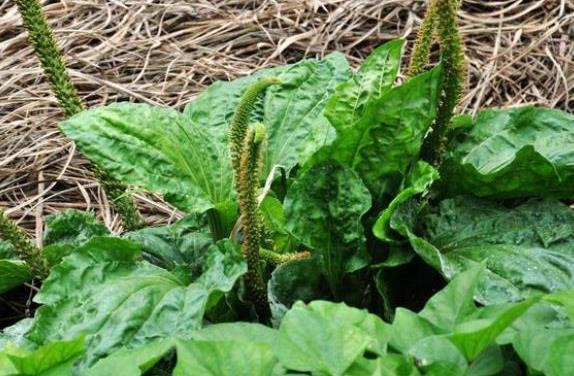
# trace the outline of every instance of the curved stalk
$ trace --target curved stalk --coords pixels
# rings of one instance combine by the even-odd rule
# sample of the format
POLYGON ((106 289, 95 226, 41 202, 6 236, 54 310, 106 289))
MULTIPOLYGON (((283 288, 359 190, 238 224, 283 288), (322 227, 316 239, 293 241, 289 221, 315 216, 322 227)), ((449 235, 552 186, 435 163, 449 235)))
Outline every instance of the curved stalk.
MULTIPOLYGON (((34 49, 52 89, 65 116, 70 117, 84 110, 85 106, 68 76, 63 58, 58 47, 51 28, 42 12, 42 8, 38 0, 16 0, 17 5, 25 27, 28 33, 28 38, 34 49)), ((125 229, 129 231, 142 227, 142 220, 130 196, 126 192, 125 186, 111 177, 99 168, 93 167, 93 171, 109 198, 115 210, 122 219, 125 229)))
POLYGON ((259 211, 257 198, 261 171, 261 159, 265 138, 265 127, 261 124, 256 124, 247 132, 240 161, 238 179, 238 202, 240 211, 243 218, 243 232, 242 253, 247 263, 248 269, 245 279, 245 284, 248 297, 254 305, 260 320, 267 321, 270 317, 270 311, 267 296, 267 289, 261 271, 259 253, 263 235, 263 226, 259 211))
POLYGON ((437 116, 432 131, 425 141, 421 152, 423 159, 435 166, 439 166, 447 141, 445 136, 449 126, 455 108, 459 103, 465 82, 466 68, 464 53, 464 43, 459 33, 457 12, 459 8, 459 0, 434 0, 430 6, 436 10, 426 13, 431 16, 436 12, 436 19, 443 70, 441 101, 437 110, 437 116))

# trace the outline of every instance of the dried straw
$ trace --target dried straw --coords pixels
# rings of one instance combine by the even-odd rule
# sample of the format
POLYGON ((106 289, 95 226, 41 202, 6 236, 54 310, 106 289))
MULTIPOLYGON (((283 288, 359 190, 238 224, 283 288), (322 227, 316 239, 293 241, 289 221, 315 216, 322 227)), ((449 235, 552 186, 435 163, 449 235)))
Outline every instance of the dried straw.
MULTIPOLYGON (((335 50, 344 52, 355 66, 377 45, 393 38, 404 37, 411 41, 424 13, 425 0, 268 0, 256 1, 234 0, 158 1, 144 0, 63 0, 44 2, 46 14, 66 55, 72 78, 89 107, 121 100, 137 101, 181 108, 197 93, 214 81, 231 79, 248 74, 259 68, 292 62, 305 57, 319 57, 335 50)), ((120 231, 119 224, 83 159, 75 150, 74 146, 57 131, 57 123, 62 116, 24 33, 15 3, 9 0, 0 3, 0 161, 0 204, 33 235, 41 236, 45 216, 69 208, 94 210, 112 230, 120 231)), ((569 93, 574 84, 574 3, 570 0, 464 0, 462 7, 461 31, 467 42, 470 82, 460 110, 474 114, 479 107, 533 103, 573 111, 574 102, 569 93)), ((137 201, 150 225, 168 222, 182 215, 155 195, 137 193, 137 201)))

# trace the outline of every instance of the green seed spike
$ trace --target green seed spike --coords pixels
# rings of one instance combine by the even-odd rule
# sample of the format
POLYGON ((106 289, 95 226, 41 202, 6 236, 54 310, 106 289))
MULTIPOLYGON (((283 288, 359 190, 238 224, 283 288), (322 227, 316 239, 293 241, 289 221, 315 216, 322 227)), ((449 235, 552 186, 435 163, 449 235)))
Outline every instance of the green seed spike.
MULTIPOLYGON (((17 5, 25 27, 28 33, 28 38, 34 49, 54 93, 65 116, 69 117, 83 111, 85 107, 67 73, 64 61, 56 42, 51 28, 42 12, 42 8, 38 0, 16 0, 17 5)), ((115 210, 121 217, 126 231, 134 230, 142 227, 142 220, 130 196, 126 194, 124 186, 113 179, 103 171, 97 168, 93 168, 96 176, 110 200, 115 210)))
POLYGON ((408 76, 413 77, 424 72, 429 63, 430 51, 433 41, 433 36, 435 28, 436 18, 436 1, 432 0, 428 7, 419 30, 417 36, 411 57, 410 64, 408 70, 408 76))
POLYGON ((232 167, 236 173, 235 177, 238 182, 238 177, 237 173, 239 169, 241 154, 243 149, 244 141, 251 115, 254 109, 257 100, 269 86, 282 83, 278 77, 268 77, 260 80, 248 87, 242 96, 238 105, 231 123, 230 140, 230 152, 232 167))
POLYGON ((243 223, 243 232, 242 253, 247 262, 248 270, 244 280, 248 297, 254 305, 259 318, 263 321, 269 320, 270 312, 267 296, 267 289, 261 273, 259 253, 263 235, 263 227, 257 201, 262 161, 262 152, 264 148, 265 136, 265 127, 261 124, 256 124, 246 133, 243 149, 240 160, 238 178, 238 201, 243 223))
POLYGON ((17 256, 21 259, 26 261, 33 277, 43 279, 48 275, 49 269, 47 261, 43 256, 40 249, 34 246, 29 240, 26 234, 18 227, 14 221, 8 218, 4 212, 0 209, 0 239, 10 242, 13 246, 17 256))
POLYGON ((459 103, 466 80, 466 66, 464 54, 464 43, 459 33, 457 12, 459 8, 459 0, 434 0, 436 4, 431 4, 431 7, 436 7, 436 18, 441 56, 443 67, 442 92, 441 101, 437 110, 437 117, 433 126, 433 130, 424 142, 421 153, 424 160, 438 167, 447 141, 445 136, 455 108, 459 103))
POLYGON ((41 6, 37 0, 16 0, 24 24, 28 32, 28 39, 33 46, 53 90, 66 117, 69 117, 83 110, 84 106, 69 78, 65 66, 64 62, 54 38, 52 30, 42 12, 41 6))
POLYGON ((259 252, 260 258, 273 265, 277 265, 285 263, 290 261, 299 260, 311 257, 311 253, 307 251, 296 252, 288 253, 277 253, 273 251, 261 248, 259 252))

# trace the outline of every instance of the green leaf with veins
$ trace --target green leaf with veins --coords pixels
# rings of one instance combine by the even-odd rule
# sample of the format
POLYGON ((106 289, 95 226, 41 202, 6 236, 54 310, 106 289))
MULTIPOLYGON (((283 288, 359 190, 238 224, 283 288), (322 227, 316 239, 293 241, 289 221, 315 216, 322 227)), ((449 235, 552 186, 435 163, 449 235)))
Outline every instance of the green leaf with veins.
POLYGON ((159 340, 147 343, 134 349, 122 348, 106 358, 100 360, 92 367, 82 374, 84 376, 108 376, 112 375, 131 376, 141 376, 150 369, 168 353, 175 347, 175 341, 171 340, 159 340))
POLYGON ((270 375, 277 362, 270 344, 259 342, 250 342, 237 340, 225 341, 205 341, 201 340, 183 341, 177 341, 178 362, 173 372, 174 376, 200 375, 209 376, 266 376, 270 375))
POLYGON ((185 116, 174 110, 150 106, 145 104, 117 103, 83 112, 61 123, 60 127, 65 134, 76 142, 77 146, 85 155, 115 178, 142 189, 165 194, 167 200, 182 210, 190 212, 203 212, 217 205, 231 201, 235 195, 232 186, 232 171, 227 160, 227 145, 216 138, 210 128, 190 125, 185 116))
POLYGON ((475 299, 484 304, 493 304, 520 300, 538 292, 549 292, 574 288, 574 213, 568 206, 553 200, 533 200, 512 209, 489 201, 465 197, 443 200, 437 207, 428 208, 419 214, 416 202, 405 203, 392 217, 391 226, 400 233, 409 238, 412 248, 428 263, 449 279, 483 261, 487 269, 480 279, 475 299))
POLYGON ((387 242, 394 243, 398 242, 390 226, 390 221, 393 214, 401 204, 418 195, 426 193, 434 181, 438 180, 439 176, 438 171, 426 162, 422 161, 418 161, 408 173, 399 192, 381 213, 373 227, 373 234, 380 239, 387 242))
POLYGON ((401 85, 385 92, 379 97, 374 97, 366 106, 361 117, 353 127, 338 133, 336 139, 329 145, 319 150, 309 162, 310 166, 328 159, 333 159, 357 171, 377 201, 386 195, 394 194, 407 172, 408 168, 418 155, 424 137, 435 116, 440 89, 441 69, 440 65, 431 70, 413 78, 401 85))
POLYGON ((218 137, 226 145, 231 121, 236 107, 244 91, 252 84, 261 78, 275 76, 280 78, 282 85, 276 85, 268 89, 264 98, 258 105, 252 120, 261 122, 267 126, 267 150, 263 175, 267 175, 276 163, 290 169, 297 163, 302 162, 327 140, 332 132, 329 123, 322 113, 327 100, 339 84, 347 80, 351 74, 350 68, 342 53, 332 53, 321 60, 309 59, 290 65, 258 71, 254 75, 229 82, 216 82, 186 106, 185 114, 193 125, 215 129, 218 137))
POLYGON ((246 270, 243 259, 229 241, 221 242, 211 248, 205 260, 204 273, 192 282, 158 267, 141 260, 140 248, 136 244, 123 239, 95 237, 56 266, 35 298, 36 302, 44 304, 38 311, 33 325, 27 337, 38 345, 65 339, 73 338, 81 333, 86 335, 87 353, 82 365, 88 365, 122 347, 140 345, 156 339, 169 338, 173 336, 188 337, 192 331, 201 327, 204 312, 220 298, 223 292, 230 291, 236 281, 246 270))
POLYGON ((361 119, 364 114, 366 107, 374 98, 379 96, 391 88, 396 78, 400 65, 402 48, 405 40, 396 39, 379 46, 370 54, 350 80, 338 86, 329 99, 325 108, 325 115, 339 134, 351 128, 361 119))
POLYGON ((558 110, 528 106, 519 108, 486 110, 479 113, 470 129, 454 139, 449 147, 441 172, 444 182, 443 187, 449 195, 465 193, 483 197, 512 197, 551 196, 569 198, 574 197, 574 115, 558 110))
POLYGON ((282 364, 289 369, 300 371, 323 373, 331 375, 344 375, 346 371, 367 349, 380 355, 385 354, 388 337, 388 326, 379 318, 363 310, 349 307, 342 303, 338 304, 322 301, 316 301, 306 305, 297 302, 290 311, 284 317, 279 330, 279 336, 276 347, 276 354, 282 364))
MULTIPOLYGON (((233 112, 243 92, 257 77, 250 77, 236 82, 215 84, 186 107, 185 115, 173 110, 141 104, 117 103, 83 112, 61 123, 60 127, 65 134, 76 142, 78 147, 85 155, 115 178, 144 190, 162 193, 170 203, 187 212, 203 212, 211 208, 228 207, 234 201, 233 176, 228 154, 227 133, 233 112)), ((265 174, 276 163, 290 168, 315 151, 326 139, 331 128, 322 114, 322 109, 335 86, 349 77, 350 70, 343 54, 334 53, 321 60, 304 60, 294 65, 259 73, 257 78, 279 73, 283 85, 269 91, 260 115, 268 131, 268 143, 265 174)))
POLYGON ((74 364, 84 355, 85 351, 84 337, 81 336, 67 341, 58 341, 47 344, 34 351, 29 351, 21 349, 9 347, 0 352, 0 375, 51 376, 72 376, 74 364))
POLYGON ((51 266, 55 265, 64 257, 72 252, 76 248, 95 236, 105 236, 110 234, 109 230, 102 223, 98 222, 95 216, 92 212, 84 212, 76 210, 68 210, 55 215, 46 216, 46 230, 44 234, 44 244, 43 253, 47 258, 51 266))
POLYGON ((207 220, 205 215, 191 214, 172 224, 156 227, 149 227, 123 234, 122 237, 132 241, 141 245, 143 258, 156 265, 171 270, 179 266, 189 266, 193 275, 200 273, 203 263, 203 256, 208 248, 213 244, 213 238, 208 225, 207 220))
POLYGON ((284 202, 287 230, 314 253, 318 256, 320 265, 334 295, 338 296, 340 292, 340 286, 344 273, 355 271, 367 265, 367 256, 365 250, 365 237, 361 218, 369 209, 371 205, 370 195, 367 189, 354 171, 336 163, 326 162, 315 166, 300 176, 290 188, 284 202))

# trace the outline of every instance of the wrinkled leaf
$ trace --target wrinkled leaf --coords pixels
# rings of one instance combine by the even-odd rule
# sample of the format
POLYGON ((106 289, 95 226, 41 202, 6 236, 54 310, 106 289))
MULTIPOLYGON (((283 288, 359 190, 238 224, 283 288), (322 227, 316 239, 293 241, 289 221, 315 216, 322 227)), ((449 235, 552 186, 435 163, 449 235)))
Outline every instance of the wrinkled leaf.
POLYGON ((408 174, 401 190, 389 204, 387 208, 382 212, 373 227, 373 234, 381 240, 392 243, 397 241, 394 236, 390 227, 390 223, 391 217, 399 205, 420 194, 424 194, 433 182, 439 179, 438 172, 430 165, 423 161, 417 161, 412 170, 408 174))
POLYGON ((149 227, 123 234, 123 237, 137 243, 142 246, 142 253, 144 258, 154 264, 170 270, 181 265, 187 265, 191 266, 191 273, 195 275, 200 272, 203 260, 203 255, 209 247, 214 242, 206 220, 204 216, 194 215, 190 215, 172 224, 158 227, 149 227))
POLYGON ((366 107, 372 100, 391 88, 396 78, 401 60, 401 53, 404 42, 401 38, 386 43, 376 49, 370 54, 350 80, 338 86, 325 107, 325 115, 336 130, 341 133, 350 128, 362 118, 366 107))
POLYGON ((318 256, 321 267, 334 295, 338 296, 340 292, 340 284, 344 273, 360 269, 366 265, 366 256, 364 252, 365 242, 364 230, 360 218, 369 210, 371 203, 369 192, 355 172, 350 169, 334 163, 322 163, 314 167, 298 178, 289 190, 284 202, 287 230, 318 256))
POLYGON ((142 189, 165 194, 166 199, 182 210, 190 212, 201 212, 232 200, 234 193, 232 187, 232 171, 227 157, 227 145, 219 140, 210 132, 210 128, 189 124, 185 116, 174 110, 141 104, 125 103, 116 103, 103 107, 95 108, 81 113, 61 123, 60 127, 65 134, 72 139, 84 154, 118 180, 126 182, 142 189))
POLYGON ((486 197, 516 197, 541 196, 574 197, 574 115, 562 111, 528 106, 519 108, 486 110, 479 113, 469 131, 454 140, 445 159, 442 175, 445 183, 444 187, 451 195, 463 193, 486 197))
POLYGON ((44 244, 43 253, 47 258, 51 265, 55 265, 64 257, 69 254, 76 248, 95 236, 105 236, 110 234, 109 230, 102 223, 98 222, 95 216, 92 212, 86 212, 75 210, 68 210, 55 215, 46 216, 46 228, 43 243, 44 244))
POLYGON ((325 142, 331 131, 329 123, 322 114, 327 100, 337 85, 349 78, 351 71, 346 60, 342 54, 334 53, 327 56, 322 60, 307 59, 292 65, 258 71, 254 75, 229 82, 216 82, 186 106, 185 114, 196 126, 214 129, 220 140, 227 146, 227 136, 236 106, 247 87, 263 77, 278 76, 283 83, 269 88, 264 99, 260 102, 253 120, 261 121, 266 125, 268 142, 264 173, 265 177, 277 163, 289 169, 299 162, 303 161, 325 142))
POLYGON ((268 291, 269 299, 274 320, 279 321, 292 305, 297 301, 309 302, 313 300, 324 298, 329 296, 329 292, 326 288, 325 280, 320 270, 320 266, 315 258, 304 258, 306 259, 295 260, 279 265, 272 273, 271 278, 268 284, 268 291))
POLYGON ((86 335, 87 356, 84 362, 88 365, 122 347, 140 344, 156 339, 169 338, 173 336, 188 337, 191 331, 200 327, 204 313, 222 293, 231 289, 234 283, 246 270, 243 260, 233 249, 230 253, 225 242, 211 248, 205 263, 204 273, 192 283, 163 269, 141 260, 140 247, 124 239, 95 237, 56 266, 35 299, 38 303, 44 304, 38 311, 28 338, 39 345, 65 339, 73 338, 81 333, 86 335))
POLYGON ((479 282, 476 297, 482 304, 493 304, 521 300, 536 292, 548 292, 574 288, 574 213, 568 206, 552 200, 530 201, 512 209, 489 201, 462 197, 442 201, 438 206, 418 215, 416 205, 406 204, 393 217, 391 223, 393 228, 408 237, 413 248, 423 259, 449 279, 481 262, 486 262, 486 270, 479 282))
POLYGON ((377 201, 384 195, 394 194, 404 177, 410 164, 418 154, 424 137, 435 116, 439 93, 441 65, 416 77, 370 101, 361 118, 354 126, 338 134, 333 143, 319 151, 312 160, 312 164, 328 159, 334 159, 358 172, 377 201))

